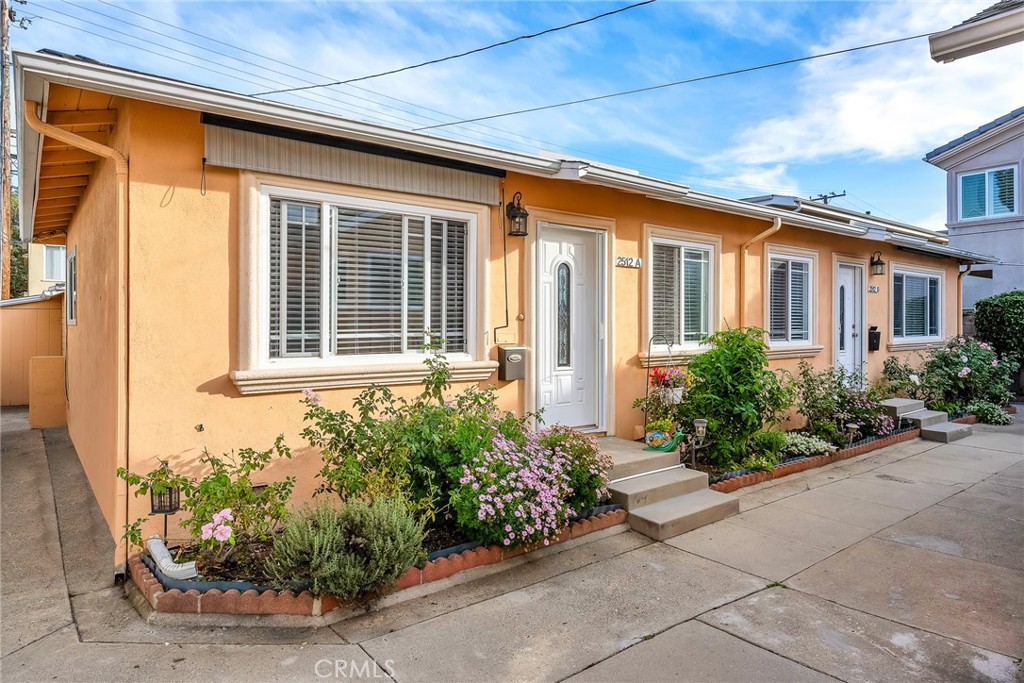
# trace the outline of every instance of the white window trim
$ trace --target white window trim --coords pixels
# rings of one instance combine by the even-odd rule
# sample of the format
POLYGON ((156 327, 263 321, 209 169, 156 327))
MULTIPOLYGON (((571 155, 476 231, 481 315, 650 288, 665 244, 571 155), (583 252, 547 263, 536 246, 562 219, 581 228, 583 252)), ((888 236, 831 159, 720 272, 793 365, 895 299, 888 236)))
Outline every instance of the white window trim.
POLYGON ((765 245, 763 267, 763 324, 769 349, 805 350, 816 353, 823 349, 818 343, 817 327, 818 323, 817 298, 816 293, 819 274, 819 251, 784 245, 770 243, 765 245), (807 301, 808 307, 808 340, 785 341, 771 340, 770 324, 771 302, 770 289, 771 261, 773 257, 802 261, 809 264, 807 301))
POLYGON ((42 282, 65 282, 67 278, 67 253, 65 245, 43 245, 43 277, 39 279, 42 282), (47 262, 46 253, 47 249, 58 249, 62 250, 64 254, 65 270, 65 278, 46 278, 46 266, 47 262))
POLYGON ((956 176, 957 222, 963 222, 983 221, 1019 216, 1021 212, 1020 181, 1020 170, 1018 164, 1010 164, 997 166, 958 172, 956 176), (1014 210, 1009 214, 995 214, 991 212, 991 196, 987 182, 988 173, 1006 169, 1013 170, 1014 210), (973 217, 963 217, 963 203, 962 180, 965 176, 978 175, 985 175, 985 215, 973 217))
MULTIPOLYGON (((319 389, 367 386, 376 382, 391 384, 418 384, 427 374, 423 353, 349 356, 331 356, 328 345, 321 344, 321 356, 269 358, 270 305, 269 280, 269 214, 271 197, 395 211, 408 215, 435 216, 467 221, 468 225, 466 315, 467 352, 445 354, 451 364, 454 381, 481 381, 489 378, 498 365, 486 357, 487 300, 478 293, 487 291, 488 269, 479 262, 479 255, 489 253, 490 207, 462 202, 251 173, 241 173, 240 262, 239 362, 231 377, 242 394, 270 393, 310 388, 319 389)), ((321 316, 329 319, 329 297, 323 297, 321 316)), ((330 230, 323 230, 322 238, 329 242, 330 230)), ((330 220, 323 211, 322 221, 330 220)), ((322 335, 329 336, 329 330, 322 330, 322 335)))
POLYGON ((65 306, 66 324, 69 326, 76 326, 78 318, 78 307, 77 294, 79 278, 77 270, 77 246, 67 253, 66 270, 66 276, 74 271, 74 277, 66 277, 67 285, 65 295, 65 306))
POLYGON ((944 270, 931 268, 914 264, 893 262, 890 269, 889 280, 889 301, 888 308, 889 338, 891 347, 930 345, 944 342, 945 314, 945 280, 946 274, 944 270), (939 299, 937 308, 939 316, 936 335, 918 336, 907 336, 895 337, 895 330, 894 319, 895 311, 893 302, 894 294, 894 279, 897 274, 930 278, 937 277, 939 282, 938 287, 938 295, 939 299))
POLYGON ((652 224, 645 224, 645 259, 643 265, 645 271, 644 344, 641 354, 641 361, 647 366, 668 365, 670 354, 673 361, 683 364, 696 353, 704 350, 708 347, 697 342, 681 340, 681 344, 668 346, 663 344, 652 346, 649 359, 647 355, 647 346, 653 332, 653 245, 657 243, 709 251, 708 282, 709 289, 707 319, 708 334, 713 334, 717 329, 717 321, 721 319, 720 261, 722 246, 722 238, 716 235, 652 224))

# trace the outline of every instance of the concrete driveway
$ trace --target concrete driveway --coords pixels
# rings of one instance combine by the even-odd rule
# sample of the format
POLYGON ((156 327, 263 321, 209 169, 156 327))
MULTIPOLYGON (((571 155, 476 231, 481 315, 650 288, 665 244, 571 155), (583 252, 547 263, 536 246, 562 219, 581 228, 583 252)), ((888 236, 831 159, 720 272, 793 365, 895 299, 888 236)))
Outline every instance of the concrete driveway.
POLYGON ((108 575, 109 538, 63 430, 28 431, 21 412, 5 410, 0 475, 2 502, 0 673, 4 681, 301 681, 363 679, 410 681, 1015 681, 1024 655, 1024 420, 1005 428, 978 426, 973 437, 950 445, 916 441, 741 491, 741 515, 658 544, 629 531, 322 629, 159 627, 142 623, 108 575))

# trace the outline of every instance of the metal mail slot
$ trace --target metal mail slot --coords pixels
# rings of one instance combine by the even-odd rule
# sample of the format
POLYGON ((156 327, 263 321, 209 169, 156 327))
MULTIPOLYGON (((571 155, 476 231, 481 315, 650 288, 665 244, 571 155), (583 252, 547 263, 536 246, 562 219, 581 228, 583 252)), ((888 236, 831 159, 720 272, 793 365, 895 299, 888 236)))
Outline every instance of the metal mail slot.
POLYGON ((498 378, 502 381, 525 380, 527 347, 516 345, 498 345, 498 378))

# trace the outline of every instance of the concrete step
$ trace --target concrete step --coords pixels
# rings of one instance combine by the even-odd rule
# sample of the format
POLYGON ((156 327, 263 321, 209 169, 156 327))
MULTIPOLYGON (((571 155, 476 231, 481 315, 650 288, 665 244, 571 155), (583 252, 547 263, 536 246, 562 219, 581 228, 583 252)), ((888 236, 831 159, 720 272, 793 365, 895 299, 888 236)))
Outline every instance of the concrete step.
POLYGON ((903 398, 892 398, 882 401, 880 404, 886 414, 895 419, 896 419, 908 413, 918 411, 925 409, 925 405, 923 401, 903 398))
POLYGON ((708 489, 705 489, 677 497, 642 506, 629 511, 628 522, 633 529, 655 540, 661 541, 723 519, 739 512, 739 500, 733 496, 708 489))
POLYGON ((941 411, 937 411, 925 409, 902 414, 900 418, 910 420, 916 427, 924 427, 941 423, 948 421, 948 413, 941 411))
POLYGON ((708 488, 708 474, 690 469, 680 468, 663 472, 656 472, 624 480, 617 483, 613 482, 609 488, 612 502, 623 506, 628 510, 708 488))
POLYGON ((609 479, 614 480, 679 464, 680 460, 678 452, 665 453, 645 450, 644 442, 631 441, 616 437, 606 437, 598 439, 599 447, 612 458, 613 466, 609 474, 609 479))
POLYGON ((922 428, 921 433, 921 438, 928 440, 947 443, 959 440, 968 437, 973 433, 972 425, 947 422, 927 426, 922 428))

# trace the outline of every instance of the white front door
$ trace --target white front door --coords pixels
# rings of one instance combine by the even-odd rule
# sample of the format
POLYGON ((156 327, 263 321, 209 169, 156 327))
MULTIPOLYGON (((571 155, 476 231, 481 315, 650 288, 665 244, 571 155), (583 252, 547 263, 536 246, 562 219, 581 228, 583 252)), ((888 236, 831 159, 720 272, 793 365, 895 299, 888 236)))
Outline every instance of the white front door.
POLYGON ((537 332, 537 370, 538 386, 537 407, 543 410, 542 418, 545 423, 593 430, 602 427, 600 408, 603 404, 603 384, 601 374, 601 291, 600 260, 601 240, 596 232, 560 227, 541 226, 538 243, 537 332))
POLYGON ((862 289, 863 267, 859 265, 839 264, 836 273, 836 302, 834 328, 836 333, 834 342, 835 346, 836 365, 858 376, 862 376, 862 370, 865 336, 863 328, 863 306, 862 289))

